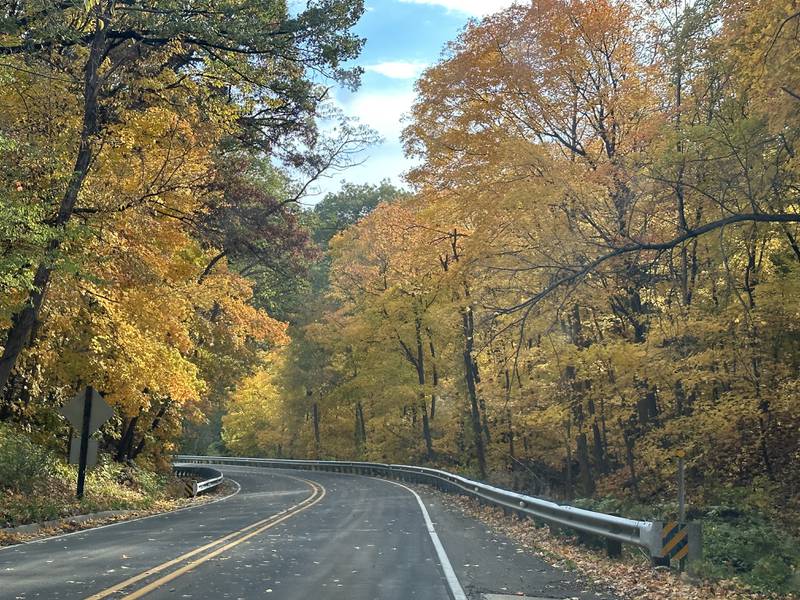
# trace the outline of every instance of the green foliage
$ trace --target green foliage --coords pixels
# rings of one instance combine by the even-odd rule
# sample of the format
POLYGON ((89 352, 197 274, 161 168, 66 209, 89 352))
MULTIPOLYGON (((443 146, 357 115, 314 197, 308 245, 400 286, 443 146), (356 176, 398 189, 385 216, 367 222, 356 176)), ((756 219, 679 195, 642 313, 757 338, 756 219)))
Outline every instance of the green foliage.
POLYGON ((378 184, 356 184, 343 182, 341 189, 337 192, 328 194, 314 207, 313 212, 318 220, 313 229, 313 235, 316 242, 325 249, 330 240, 338 233, 357 222, 376 208, 379 204, 393 201, 403 196, 407 193, 392 185, 387 179, 378 184))
POLYGON ((33 490, 38 481, 53 475, 56 463, 54 455, 46 449, 33 443, 28 436, 17 431, 8 425, 0 423, 0 489, 4 488, 18 492, 29 493, 33 490))
MULTIPOLYGON (((20 289, 29 290, 32 284, 33 273, 32 264, 42 259, 46 244, 52 234, 51 230, 44 222, 45 213, 41 206, 31 200, 31 192, 21 180, 23 176, 16 164, 18 146, 0 133, 0 179, 8 184, 0 186, 0 295, 6 295, 10 290, 20 289)), ((0 299, 0 318, 3 318, 3 311, 8 309, 4 301, 0 299)))
POLYGON ((77 467, 66 463, 53 452, 33 442, 28 435, 3 424, 0 427, 0 524, 10 526, 108 510, 149 509, 158 506, 168 506, 171 490, 169 477, 137 466, 114 462, 109 454, 100 453, 98 464, 88 470, 84 498, 80 502, 75 499, 77 467))
POLYGON ((784 527, 758 513, 738 510, 734 507, 716 507, 707 511, 702 518, 704 542, 704 559, 699 568, 700 573, 708 576, 729 578, 736 577, 756 589, 763 591, 800 592, 800 582, 797 578, 797 573, 800 568, 800 540, 784 527))
MULTIPOLYGON (((742 490, 726 493, 728 503, 703 508, 693 507, 687 518, 701 523, 703 530, 703 560, 693 567, 700 576, 713 579, 725 579, 736 578, 754 589, 765 592, 800 592, 800 580, 797 575, 800 568, 800 540, 787 523, 765 514, 752 503, 761 501, 742 490)), ((647 520, 672 520, 677 513, 677 502, 643 504, 615 497, 575 500, 574 505, 591 510, 647 520)))

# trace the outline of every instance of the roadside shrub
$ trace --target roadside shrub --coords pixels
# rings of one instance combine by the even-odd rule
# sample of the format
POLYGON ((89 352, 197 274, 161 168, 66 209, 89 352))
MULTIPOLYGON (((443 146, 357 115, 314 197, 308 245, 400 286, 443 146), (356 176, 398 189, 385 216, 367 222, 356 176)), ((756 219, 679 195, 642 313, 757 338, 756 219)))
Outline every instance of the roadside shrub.
MULTIPOLYGON (((730 503, 702 508, 692 507, 688 516, 688 520, 699 521, 703 524, 703 561, 693 567, 701 577, 712 579, 727 579, 736 578, 758 591, 775 593, 800 592, 800 577, 797 572, 800 567, 800 541, 785 528, 778 525, 762 512, 754 507, 750 497, 725 497, 730 503)), ((659 504, 644 505, 609 497, 598 499, 578 499, 571 504, 581 508, 638 519, 653 520, 671 520, 677 513, 677 502, 667 502, 659 504)))
POLYGON ((52 475, 57 459, 47 450, 35 444, 24 434, 16 431, 7 425, 0 424, 0 487, 25 493, 31 493, 37 482, 52 475))
POLYGON ((127 509, 151 509, 182 495, 182 490, 169 486, 169 478, 136 465, 115 462, 109 454, 100 452, 97 465, 88 470, 84 498, 78 502, 75 496, 77 476, 77 466, 68 464, 54 453, 35 443, 27 435, 0 423, 0 527, 36 522, 101 511, 127 509))
POLYGON ((166 483, 168 478, 161 474, 134 466, 135 467, 127 467, 130 480, 135 487, 147 496, 155 497, 163 495, 166 483))
POLYGON ((736 577, 757 590, 771 592, 789 592, 800 591, 795 574, 800 562, 800 541, 784 529, 777 526, 758 513, 741 511, 733 507, 714 507, 709 509, 703 517, 704 559, 699 568, 700 574, 725 578, 736 577))

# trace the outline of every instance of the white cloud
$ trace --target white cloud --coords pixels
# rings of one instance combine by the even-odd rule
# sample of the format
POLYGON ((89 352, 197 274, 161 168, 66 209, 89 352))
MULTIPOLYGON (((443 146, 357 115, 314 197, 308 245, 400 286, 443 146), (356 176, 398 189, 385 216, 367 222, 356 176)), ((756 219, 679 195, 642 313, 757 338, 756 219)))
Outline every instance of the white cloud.
POLYGON ((366 72, 375 72, 390 78, 397 79, 415 79, 428 65, 423 62, 386 61, 376 64, 363 66, 366 72))
POLYGON ((357 93, 346 102, 336 101, 347 115, 354 117, 378 132, 388 142, 397 142, 403 127, 402 116, 410 111, 415 98, 414 92, 409 90, 395 92, 383 91, 357 93))
POLYGON ((465 13, 471 16, 481 17, 486 15, 491 14, 510 6, 516 2, 519 4, 520 0, 399 0, 404 3, 425 4, 441 6, 450 11, 465 13))

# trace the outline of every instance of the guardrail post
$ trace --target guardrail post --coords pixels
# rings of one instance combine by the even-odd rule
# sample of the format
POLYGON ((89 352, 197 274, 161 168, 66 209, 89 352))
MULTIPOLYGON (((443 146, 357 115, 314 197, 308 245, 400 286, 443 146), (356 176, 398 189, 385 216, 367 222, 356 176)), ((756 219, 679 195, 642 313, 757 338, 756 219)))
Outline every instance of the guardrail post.
POLYGON ((608 558, 620 558, 622 555, 622 544, 617 540, 610 539, 606 538, 606 550, 608 558))
POLYGON ((193 481, 184 481, 184 493, 186 497, 191 498, 195 497, 197 494, 197 482, 192 480, 193 481))
POLYGON ((689 573, 693 574, 694 569, 693 565, 702 560, 703 553, 702 548, 703 540, 701 523, 695 522, 688 523, 688 544, 689 546, 687 560, 689 573))

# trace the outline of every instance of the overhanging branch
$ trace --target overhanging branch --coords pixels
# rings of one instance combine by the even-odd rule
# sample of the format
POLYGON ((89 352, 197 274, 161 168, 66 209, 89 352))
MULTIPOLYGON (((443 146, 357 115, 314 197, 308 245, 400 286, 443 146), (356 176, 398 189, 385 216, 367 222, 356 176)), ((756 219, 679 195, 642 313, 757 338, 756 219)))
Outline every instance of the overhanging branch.
POLYGON ((672 249, 688 241, 729 225, 746 222, 779 223, 800 223, 800 214, 794 213, 781 213, 777 214, 759 213, 736 214, 687 231, 667 241, 658 243, 644 242, 633 242, 616 248, 598 257, 584 266, 552 282, 539 292, 514 306, 496 310, 497 314, 510 314, 524 310, 527 314, 531 308, 561 287, 575 282, 588 275, 606 262, 617 257, 632 253, 652 251, 664 251, 672 249))

